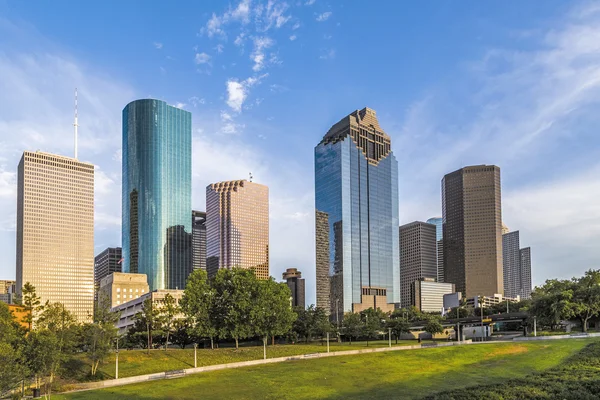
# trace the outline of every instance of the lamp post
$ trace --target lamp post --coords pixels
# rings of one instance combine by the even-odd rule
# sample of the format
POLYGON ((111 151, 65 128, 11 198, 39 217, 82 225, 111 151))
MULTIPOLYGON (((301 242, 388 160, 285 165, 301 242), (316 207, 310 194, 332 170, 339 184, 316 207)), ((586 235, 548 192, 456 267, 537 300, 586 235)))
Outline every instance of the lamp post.
POLYGON ((537 335, 537 329, 536 316, 534 316, 534 337, 538 336, 537 335))
POLYGON ((483 296, 481 296, 480 306, 481 314, 481 341, 484 341, 484 336, 483 319, 483 296))
POLYGON ((117 335, 116 342, 116 352, 115 363, 116 361, 115 368, 115 379, 118 379, 119 377, 119 371, 118 366, 119 358, 119 338, 117 335))
POLYGON ((339 333, 339 298, 336 298, 336 322, 338 331, 339 333))
POLYGON ((389 347, 392 347, 391 340, 391 328, 388 328, 389 333, 388 331, 389 344, 389 347))
POLYGON ((194 343, 194 368, 197 368, 197 343, 194 343))
POLYGON ((331 352, 330 351, 329 338, 329 332, 327 332, 327 353, 331 352))

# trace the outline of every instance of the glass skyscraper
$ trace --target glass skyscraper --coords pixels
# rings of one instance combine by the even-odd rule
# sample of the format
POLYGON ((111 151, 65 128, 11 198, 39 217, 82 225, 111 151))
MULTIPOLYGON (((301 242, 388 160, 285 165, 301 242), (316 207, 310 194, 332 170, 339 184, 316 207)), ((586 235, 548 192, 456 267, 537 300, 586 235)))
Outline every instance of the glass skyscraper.
POLYGON ((443 217, 432 217, 425 222, 432 224, 436 226, 436 244, 437 266, 437 282, 444 282, 443 256, 443 217))
POLYGON ((317 218, 316 222, 317 240, 327 237, 329 243, 316 243, 317 277, 327 277, 327 284, 317 283, 317 299, 326 304, 317 304, 339 319, 343 312, 357 312, 370 307, 378 307, 385 311, 393 310, 393 303, 400 303, 398 188, 398 164, 391 150, 391 138, 380 128, 374 109, 364 108, 345 117, 331 128, 315 149, 315 189, 317 218))
POLYGON ((191 236, 192 232, 191 208, 191 113, 154 99, 144 99, 131 102, 123 109, 122 200, 122 234, 123 272, 146 273, 150 290, 184 288, 187 277, 192 270, 191 236))

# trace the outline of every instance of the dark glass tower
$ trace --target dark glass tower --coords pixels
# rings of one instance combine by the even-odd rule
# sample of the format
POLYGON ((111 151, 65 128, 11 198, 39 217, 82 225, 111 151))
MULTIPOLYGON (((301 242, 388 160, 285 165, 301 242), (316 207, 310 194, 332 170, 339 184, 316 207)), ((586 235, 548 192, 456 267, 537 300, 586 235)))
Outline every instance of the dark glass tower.
POLYGON ((123 109, 122 207, 123 272, 146 273, 150 290, 184 288, 187 277, 192 269, 192 247, 191 243, 192 223, 190 216, 191 204, 191 113, 168 105, 161 100, 145 99, 131 102, 123 109))
POLYGON ((329 304, 316 304, 339 318, 345 312, 357 312, 370 307, 377 307, 387 311, 393 309, 393 303, 400 303, 400 296, 398 218, 398 164, 391 150, 391 139, 380 127, 374 110, 364 108, 345 117, 331 128, 315 149, 315 188, 317 219, 317 237, 323 237, 322 233, 327 233, 329 246, 317 243, 317 276, 328 276, 327 285, 317 284, 317 299, 328 300, 329 304), (328 262, 324 262, 323 251, 327 251, 328 262), (327 223, 327 228, 322 226, 323 222, 327 223))

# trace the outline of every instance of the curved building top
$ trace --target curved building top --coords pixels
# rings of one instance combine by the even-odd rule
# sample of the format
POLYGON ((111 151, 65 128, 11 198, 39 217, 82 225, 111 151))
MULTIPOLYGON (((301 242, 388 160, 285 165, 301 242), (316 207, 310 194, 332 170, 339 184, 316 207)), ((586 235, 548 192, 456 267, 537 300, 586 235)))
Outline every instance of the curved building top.
POLYGON ((335 143, 349 136, 361 150, 370 164, 377 164, 391 152, 391 138, 382 130, 377 119, 375 110, 366 107, 361 110, 354 111, 332 126, 322 140, 320 144, 335 143))

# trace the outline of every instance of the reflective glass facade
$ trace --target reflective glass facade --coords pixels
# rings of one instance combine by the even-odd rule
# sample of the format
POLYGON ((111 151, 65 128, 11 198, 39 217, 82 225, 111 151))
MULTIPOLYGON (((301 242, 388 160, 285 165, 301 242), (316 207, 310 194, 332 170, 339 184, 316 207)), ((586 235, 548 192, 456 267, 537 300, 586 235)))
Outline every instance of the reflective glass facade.
MULTIPOLYGON (((329 246, 316 246, 329 251, 329 264, 322 267, 328 267, 330 312, 335 313, 358 311, 371 300, 363 298, 385 295, 388 303, 376 305, 384 310, 389 304, 400 302, 399 284, 398 189, 398 164, 391 150, 390 138, 379 127, 373 110, 366 108, 346 117, 333 127, 315 149, 315 192, 317 213, 327 217, 329 246)), ((327 298, 325 293, 317 293, 317 298, 327 298)))
POLYGON ((123 110, 122 205, 122 232, 123 272, 146 273, 150 290, 184 288, 187 277, 192 269, 191 236, 192 232, 191 207, 191 113, 171 106, 162 101, 149 99, 130 102, 123 110))

